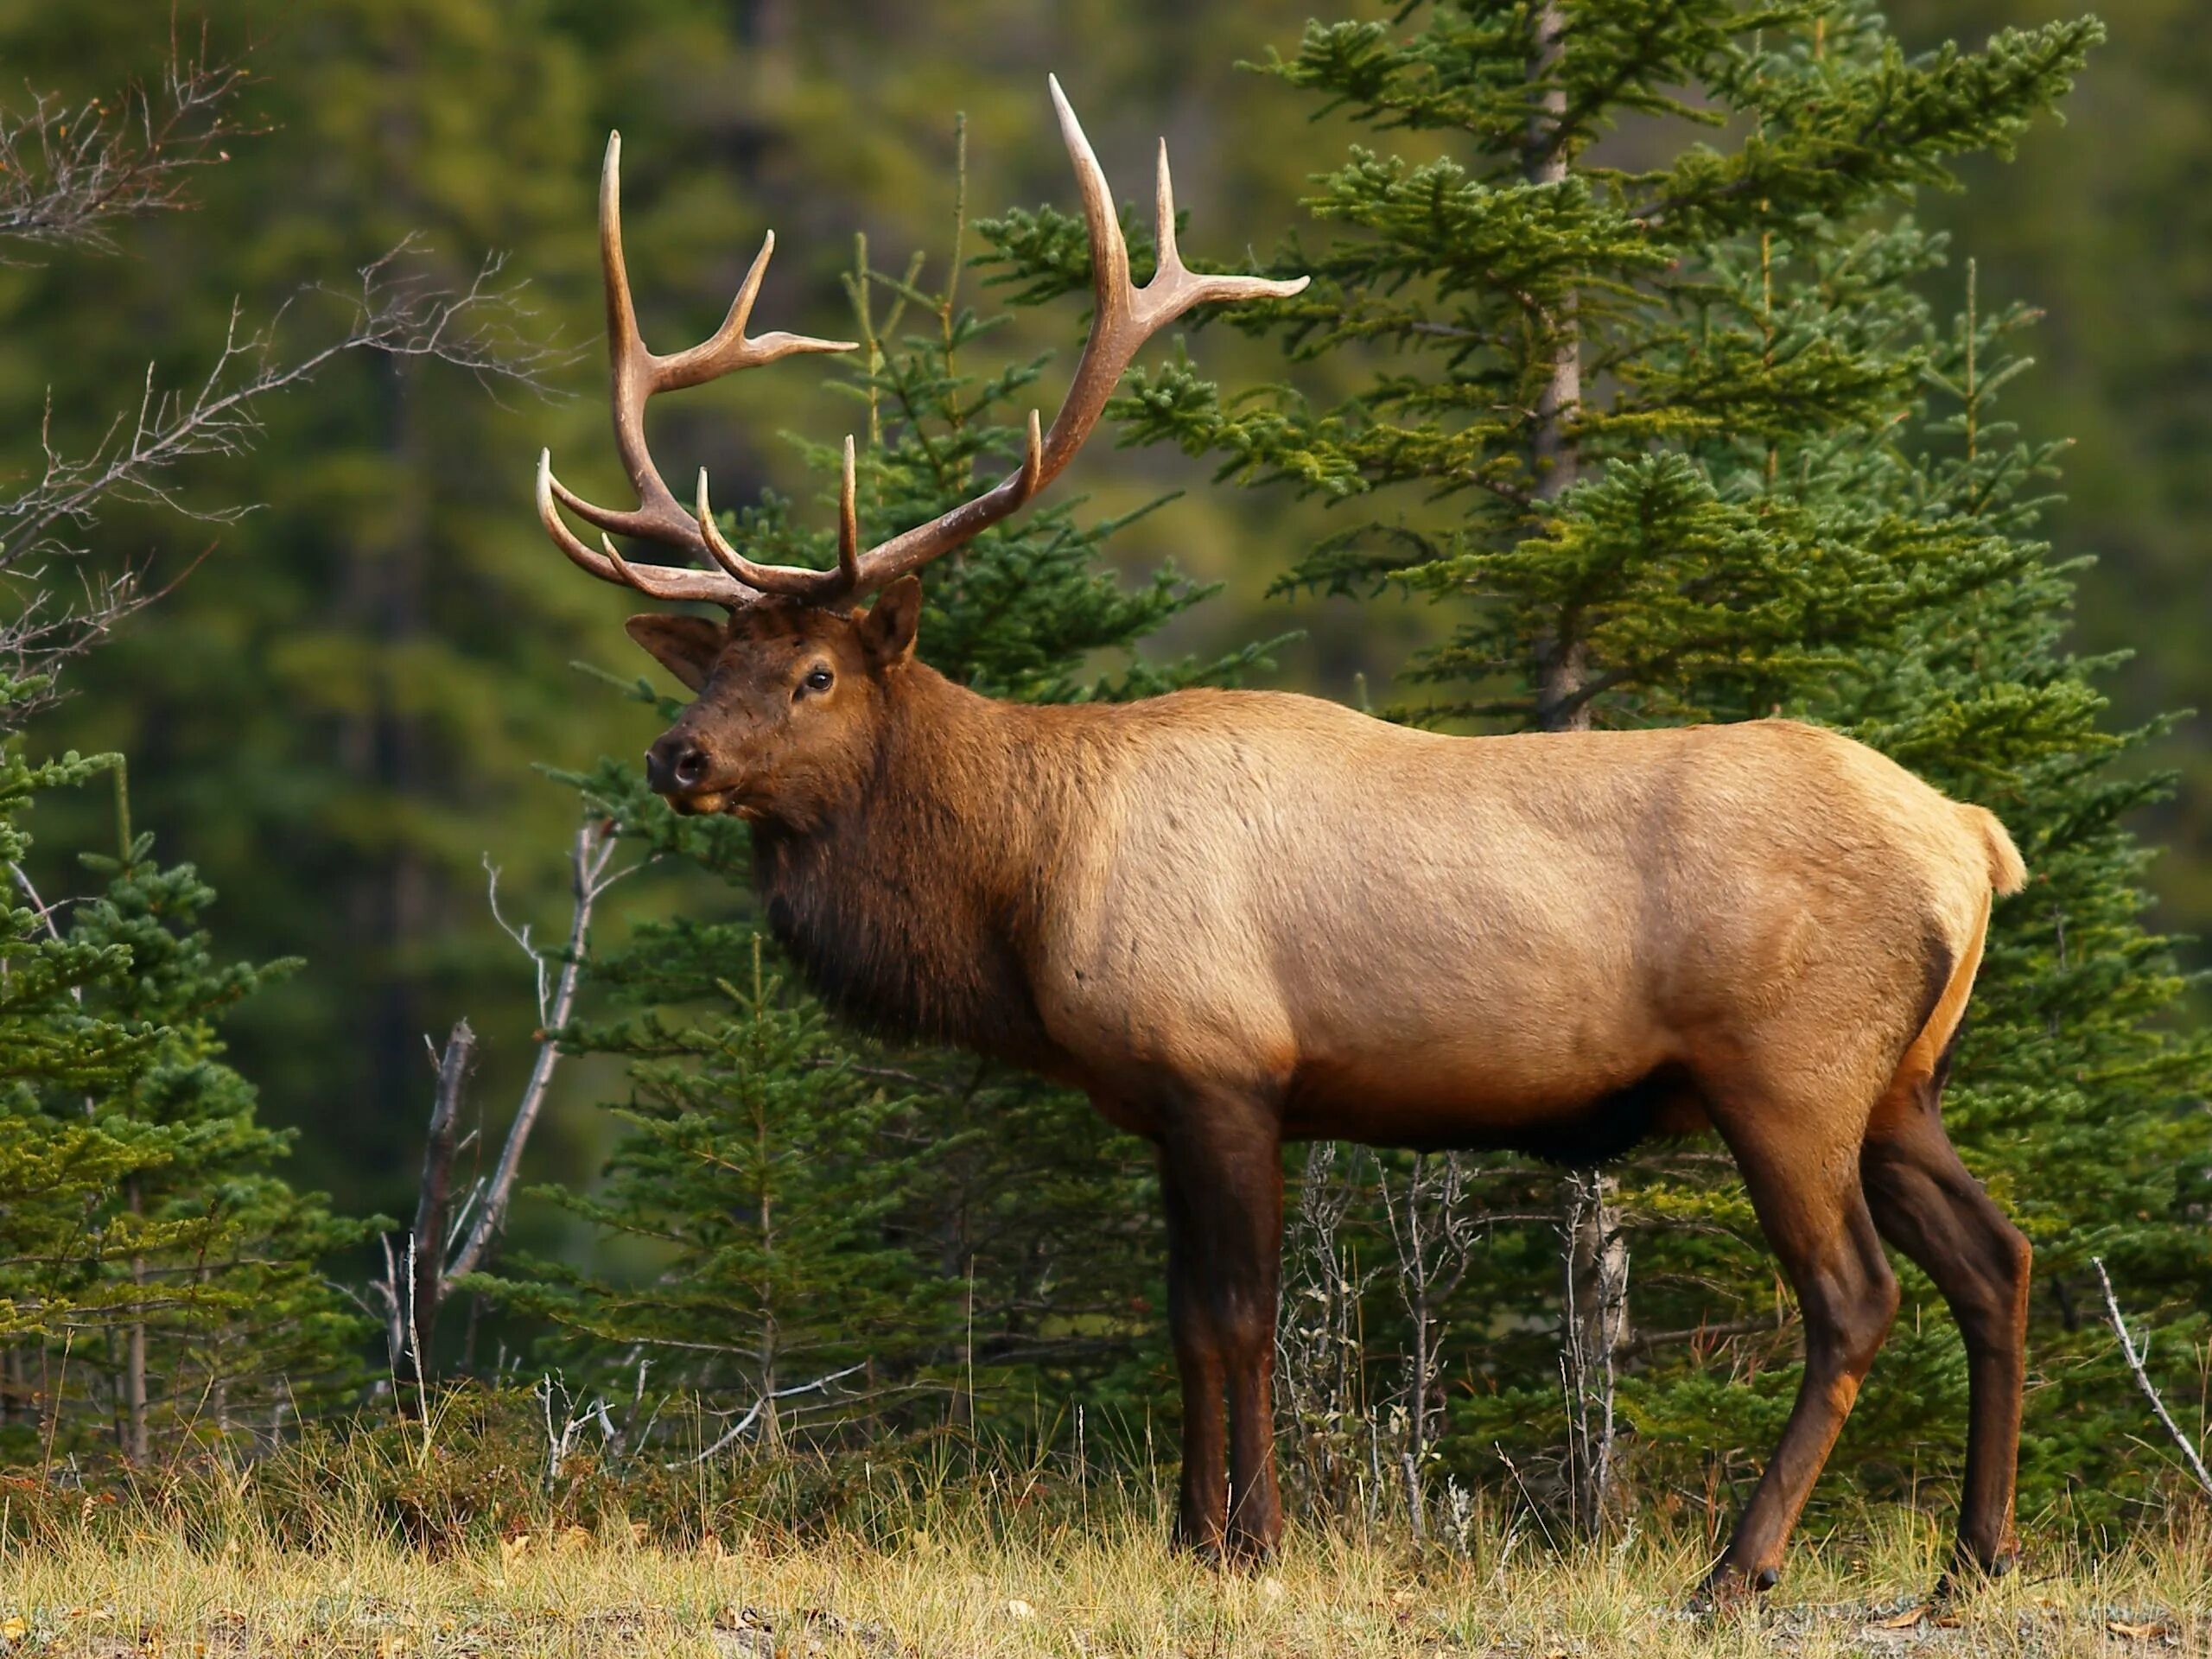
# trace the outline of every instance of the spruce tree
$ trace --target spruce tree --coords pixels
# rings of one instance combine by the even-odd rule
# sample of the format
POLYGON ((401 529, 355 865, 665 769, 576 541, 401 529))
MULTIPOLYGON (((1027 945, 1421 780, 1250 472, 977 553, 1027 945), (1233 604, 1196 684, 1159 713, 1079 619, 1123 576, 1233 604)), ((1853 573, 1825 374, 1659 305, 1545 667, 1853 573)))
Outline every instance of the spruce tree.
POLYGON ((680 920, 647 926, 594 968, 597 983, 634 1016, 588 1027, 568 1039, 574 1052, 618 1054, 629 1062, 630 1096, 613 1109, 625 1128, 598 1189, 587 1195, 551 1188, 554 1200, 593 1228, 600 1243, 595 1272, 524 1258, 505 1274, 463 1281, 574 1333, 585 1357, 646 1370, 663 1389, 679 1387, 721 1422, 770 1446, 794 1428, 849 1414, 853 1399, 878 1408, 912 1382, 949 1319, 947 1289, 890 1234, 889 1217, 917 1176, 911 1098, 839 1046, 821 1009, 794 998, 764 969, 762 939, 741 924, 680 920))
MULTIPOLYGON (((296 1409, 330 1400, 356 1382, 361 1323, 322 1276, 322 1262, 365 1237, 369 1228, 334 1219, 318 1195, 296 1193, 272 1170, 293 1138, 257 1123, 253 1088, 225 1062, 217 1023, 231 1007, 294 965, 219 963, 202 922, 214 896, 189 866, 161 867, 150 858, 152 838, 122 827, 118 855, 83 858, 101 891, 70 904, 40 902, 23 868, 30 842, 20 816, 41 793, 121 769, 113 754, 28 763, 18 734, 0 760, 0 855, 16 893, 0 944, 0 1071, 9 1079, 0 1113, 0 1356, 6 1391, 0 1420, 32 1432, 41 1446, 112 1443, 134 1463, 180 1437, 266 1439, 296 1409)), ((36 691, 14 684, 0 698, 36 691)))
MULTIPOLYGON (((119 982, 130 972, 129 953, 122 947, 67 936, 23 870, 31 840, 22 819, 40 795, 83 784, 115 766, 117 756, 68 754, 40 763, 27 760, 23 736, 16 733, 0 748, 0 849, 9 883, 6 926, 0 950, 0 1221, 4 1221, 5 1268, 0 1270, 0 1340, 5 1343, 0 1414, 22 1447, 45 1437, 62 1378, 56 1371, 80 1332, 98 1333, 128 1301, 103 1274, 123 1249, 86 1222, 107 1197, 155 1161, 143 1148, 118 1139, 94 1119, 97 1095, 117 1086, 145 1062, 157 1034, 122 1024, 86 1006, 86 993, 119 982)), ((0 684, 0 706, 10 710, 32 702, 46 689, 35 681, 0 684)))
POLYGON ((219 1024, 234 1006, 300 966, 289 961, 257 964, 219 960, 205 921, 216 896, 191 866, 156 863, 151 833, 133 835, 125 817, 118 856, 83 855, 79 862, 105 882, 99 897, 74 907, 67 938, 91 950, 123 955, 128 971, 86 993, 86 1008, 150 1039, 137 1065, 91 1097, 89 1120, 140 1161, 95 1205, 107 1236, 106 1291, 121 1319, 111 1371, 127 1456, 143 1462, 157 1439, 275 1435, 291 1414, 343 1398, 361 1378, 358 1346, 366 1324, 324 1278, 324 1263, 366 1239, 374 1225, 335 1217, 320 1194, 297 1192, 275 1171, 296 1136, 259 1123, 255 1088, 225 1060, 219 1024))
MULTIPOLYGON (((1322 408, 1286 395, 1231 404, 1182 364, 1136 377, 1117 408, 1129 436, 1217 458, 1225 473, 1329 500, 1351 521, 1298 558, 1283 583, 1361 597, 1408 594, 1438 606, 1449 635, 1412 663, 1395 717, 1461 730, 1566 729, 1789 714, 1847 729, 2008 821, 2037 879, 2002 906, 1948 1116, 1966 1154, 2043 1248, 2028 1492, 2099 1492, 2128 1453, 2123 1404, 2083 1312, 2076 1274, 2091 1248, 2127 1254, 2144 1295, 2201 1306, 2202 1245, 2186 1208, 2207 1051, 2153 1024, 2178 990, 2164 943, 2140 928, 2139 857, 2117 817, 2156 789, 2113 770, 2133 740, 2100 732, 2094 664, 2068 658, 2061 641, 2072 569, 2035 540, 2055 454, 1993 423, 2019 310, 1937 321, 1966 298, 1944 246, 1904 210, 1961 155, 2009 148, 2063 92, 2101 32, 2093 19, 1999 33, 1982 49, 1905 57, 1867 3, 1409 5, 1390 21, 1311 25, 1296 54, 1264 66, 1289 86, 1394 137, 1318 177, 1308 207, 1321 228, 1285 244, 1274 274, 1313 273, 1307 293, 1228 320, 1280 341, 1293 362, 1327 358, 1364 372, 1357 396, 1322 408)), ((1503 1223, 1455 1300, 1463 1346, 1453 1411, 1465 1472, 1483 1473, 1493 1443, 1526 1466, 1565 1440, 1565 1489, 1586 1522, 1604 1513, 1603 1382, 1619 1373, 1622 1436, 1665 1484, 1721 1491, 1755 1469, 1788 1407, 1794 1333, 1740 1190, 1701 1147, 1651 1148, 1627 1166, 1624 1187, 1492 1160, 1471 1203, 1510 1217, 1562 1186, 1569 1241, 1562 1279, 1550 1229, 1503 1223), (1564 1344, 1535 1333, 1527 1315, 1548 1304, 1563 1314, 1564 1344), (1570 1433, 1559 1433, 1563 1350, 1570 1433)), ((1958 1454, 1962 1367, 1939 1303, 1912 1279, 1929 1319, 1905 1316, 1838 1458, 1905 1480, 1958 1454)), ((998 256, 1036 300, 1084 280, 1081 226, 1049 211, 993 226, 998 256)))

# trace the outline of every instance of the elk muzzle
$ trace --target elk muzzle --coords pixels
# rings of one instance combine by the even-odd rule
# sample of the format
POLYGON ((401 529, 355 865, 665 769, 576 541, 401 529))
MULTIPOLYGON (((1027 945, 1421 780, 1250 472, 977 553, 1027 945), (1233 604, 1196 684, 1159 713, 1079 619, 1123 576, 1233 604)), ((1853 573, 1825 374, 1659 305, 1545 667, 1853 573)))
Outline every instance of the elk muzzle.
POLYGON ((654 741, 645 753, 645 774, 649 787, 682 813, 712 812, 721 809, 725 792, 710 786, 720 767, 709 747, 684 724, 679 723, 654 741))

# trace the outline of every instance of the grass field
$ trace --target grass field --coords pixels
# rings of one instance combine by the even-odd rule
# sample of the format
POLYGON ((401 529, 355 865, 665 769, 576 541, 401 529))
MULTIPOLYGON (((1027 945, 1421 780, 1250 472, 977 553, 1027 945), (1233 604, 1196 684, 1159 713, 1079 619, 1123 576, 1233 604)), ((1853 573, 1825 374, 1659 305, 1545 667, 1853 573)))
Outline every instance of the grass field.
POLYGON ((966 1656, 1516 1656, 1517 1659, 1604 1659, 1625 1655, 2027 1655, 2212 1653, 2212 1540, 2190 1524, 2096 1559, 2033 1553, 2024 1574, 1916 1618, 1942 1553, 1935 1522, 1908 1516, 1801 1547, 1765 1608, 1699 1620, 1679 1610, 1703 1562, 1698 1552, 1635 1534, 1614 1548, 1561 1554, 1523 1528, 1474 1534, 1465 1553, 1295 1531, 1278 1562, 1259 1572, 1218 1574, 1164 1552, 1159 1517, 1135 1502, 1052 1522, 976 1510, 891 1541, 832 1532, 804 1542, 739 1534, 680 1551, 641 1543, 621 1528, 521 1531, 435 1550, 402 1544, 388 1528, 340 1529, 308 1549, 284 1548, 249 1518, 173 1520, 87 1503, 83 1522, 10 1547, 0 1569, 0 1640, 10 1654, 125 1655, 694 1655, 765 1659, 966 1656))

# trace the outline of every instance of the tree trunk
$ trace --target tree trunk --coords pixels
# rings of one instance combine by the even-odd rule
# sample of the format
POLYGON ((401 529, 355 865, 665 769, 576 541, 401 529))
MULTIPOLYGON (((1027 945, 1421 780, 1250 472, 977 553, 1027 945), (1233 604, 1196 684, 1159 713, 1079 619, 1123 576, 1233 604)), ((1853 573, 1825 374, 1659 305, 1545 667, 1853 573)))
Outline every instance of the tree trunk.
MULTIPOLYGON (((1562 1372, 1569 1417, 1572 1484, 1577 1522, 1592 1535, 1602 1530, 1612 1501, 1615 1360, 1629 1338, 1628 1251, 1621 1222, 1616 1179, 1594 1169, 1571 1173, 1563 1191, 1562 1372)), ((1569 299, 1560 315, 1545 319, 1552 342, 1550 373, 1538 392, 1531 447, 1535 496, 1540 503, 1556 501, 1578 479, 1580 455, 1569 423, 1580 398, 1580 337, 1569 299)), ((1536 715, 1541 730, 1585 731, 1590 725, 1590 704, 1580 696, 1587 678, 1586 647, 1579 615, 1566 611, 1555 619, 1536 667, 1536 715)), ((1556 124, 1567 107, 1563 87, 1547 85, 1530 121, 1526 176, 1535 184, 1558 184, 1570 171, 1567 149, 1556 142, 1556 124)), ((1529 66, 1532 82, 1551 82, 1560 64, 1565 17, 1555 0, 1540 10, 1529 66)))
POLYGON ((1572 1172, 1566 1179, 1562 1309, 1562 1363, 1568 1410, 1574 1516, 1579 1527, 1593 1536, 1604 1531, 1616 1497, 1614 1387, 1618 1358, 1629 1338, 1629 1259, 1614 1178, 1594 1169, 1572 1172))
MULTIPOLYGON (((124 1376, 124 1458, 133 1467, 143 1467, 149 1458, 147 1416, 147 1345, 143 1305, 148 1267, 143 1257, 132 1257, 130 1271, 135 1292, 134 1317, 126 1332, 124 1376)), ((137 1182, 133 1179, 126 1187, 128 1208, 134 1216, 143 1215, 143 1197, 137 1182)))
POLYGON ((405 1237, 404 1255, 393 1262, 387 1290, 390 1325, 388 1343, 397 1409, 404 1418, 413 1418, 422 1407, 429 1370, 428 1361, 445 1291, 447 1236, 459 1111, 474 1056, 475 1036, 465 1018, 454 1024, 441 1057, 413 1225, 405 1237))

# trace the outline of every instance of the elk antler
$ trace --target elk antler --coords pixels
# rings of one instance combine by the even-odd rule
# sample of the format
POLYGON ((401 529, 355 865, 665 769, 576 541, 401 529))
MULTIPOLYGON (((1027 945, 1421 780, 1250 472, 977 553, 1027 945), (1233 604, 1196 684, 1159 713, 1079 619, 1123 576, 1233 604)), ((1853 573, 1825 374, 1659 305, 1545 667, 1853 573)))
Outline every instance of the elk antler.
POLYGON ((587 504, 552 478, 549 454, 541 456, 537 502, 548 531, 569 558, 592 574, 666 600, 706 600, 737 609, 771 592, 824 603, 874 590, 968 541, 1024 504, 1064 469, 1101 417, 1107 400, 1135 353, 1151 335, 1198 303, 1294 296, 1308 281, 1195 274, 1182 264, 1175 242, 1173 202, 1165 142, 1160 147, 1156 190, 1158 261, 1154 276, 1141 289, 1130 282, 1127 249, 1103 172, 1055 77, 1047 79, 1082 197, 1093 266, 1095 308, 1091 327, 1065 401, 1047 432, 1032 410, 1023 462, 995 486, 931 521, 861 552, 858 547, 853 442, 845 441, 837 569, 830 570, 755 564, 730 545, 714 523, 703 469, 690 515, 677 505, 646 450, 641 415, 645 397, 797 352, 853 349, 850 345, 780 334, 749 340, 743 331, 774 239, 768 237, 720 330, 705 344, 665 359, 648 353, 638 334, 622 260, 619 217, 619 136, 610 142, 601 193, 601 241, 606 274, 617 445, 641 503, 634 512, 616 512, 587 504), (627 563, 605 531, 705 553, 718 570, 627 563), (588 549, 561 521, 555 500, 601 530, 602 553, 588 549))
POLYGON ((638 509, 625 512, 600 507, 578 497, 551 474, 549 451, 542 452, 536 487, 539 515, 553 540, 570 559, 592 575, 664 600, 703 600, 735 605, 758 596, 743 587, 747 563, 723 561, 671 493, 650 454, 644 428, 644 404, 657 393, 687 387, 795 353, 852 350, 855 345, 776 332, 753 339, 745 332, 774 247, 773 232, 768 232, 721 326, 706 342, 666 357, 652 353, 641 339, 631 294, 622 242, 620 195, 620 136, 611 133, 603 165, 600 199, 601 248, 606 296, 613 417, 617 448, 639 499, 638 509), (656 542, 714 560, 719 570, 626 563, 616 550, 607 531, 656 542), (555 500, 601 531, 601 551, 593 551, 568 529, 555 507, 555 500))

